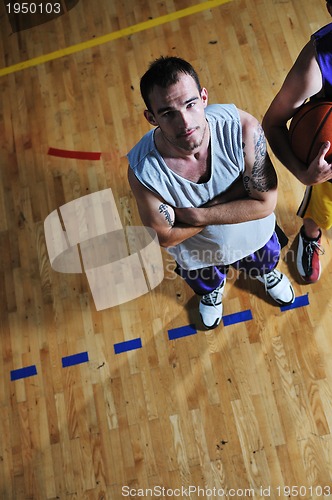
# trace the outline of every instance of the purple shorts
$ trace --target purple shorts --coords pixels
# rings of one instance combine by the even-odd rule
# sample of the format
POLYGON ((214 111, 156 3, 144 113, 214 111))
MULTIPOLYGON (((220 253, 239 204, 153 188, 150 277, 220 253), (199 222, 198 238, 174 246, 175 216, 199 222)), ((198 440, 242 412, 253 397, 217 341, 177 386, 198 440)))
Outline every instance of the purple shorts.
MULTIPOLYGON (((273 270, 277 265, 279 260, 281 248, 277 234, 274 232, 270 240, 260 249, 246 257, 230 265, 239 271, 243 271, 253 277, 266 274, 273 270)), ((192 270, 184 270, 178 263, 175 272, 183 278, 196 294, 203 295, 210 293, 222 284, 228 272, 229 266, 213 266, 192 270)))

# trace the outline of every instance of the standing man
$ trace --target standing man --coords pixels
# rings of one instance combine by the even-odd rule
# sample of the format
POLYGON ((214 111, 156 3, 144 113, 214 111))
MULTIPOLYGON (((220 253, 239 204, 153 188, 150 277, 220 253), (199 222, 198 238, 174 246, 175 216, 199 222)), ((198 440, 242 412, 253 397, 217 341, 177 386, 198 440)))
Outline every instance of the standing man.
MULTIPOLYGON (((332 225, 332 183, 327 181, 332 180, 332 165, 326 162, 324 158, 330 147, 330 142, 322 144, 319 154, 309 165, 305 165, 295 157, 290 147, 286 122, 292 118, 298 109, 308 98, 332 100, 332 22, 313 34, 309 42, 305 45, 287 76, 280 90, 272 102, 263 120, 263 127, 267 138, 273 151, 278 158, 297 178, 301 182, 307 186, 303 200, 297 213, 304 221, 298 237, 297 264, 298 272, 305 282, 314 283, 319 279, 321 271, 319 256, 324 252, 320 244, 321 240, 322 229, 328 230, 332 225)), ((332 0, 327 0, 326 5, 328 11, 332 16, 332 0)))
POLYGON ((220 322, 222 315, 222 298, 229 264, 244 271, 263 283, 270 296, 279 304, 290 304, 294 299, 294 292, 288 278, 276 269, 280 253, 280 245, 275 230, 276 225, 274 211, 277 198, 277 180, 275 171, 266 151, 266 143, 261 126, 254 117, 232 105, 208 105, 208 92, 200 83, 197 73, 189 63, 177 57, 161 57, 151 64, 141 80, 141 93, 146 106, 145 119, 156 128, 149 131, 128 154, 129 165, 128 178, 137 203, 142 222, 157 232, 161 246, 166 247, 177 263, 176 273, 182 276, 200 298, 199 309, 202 321, 206 328, 215 328, 220 322))

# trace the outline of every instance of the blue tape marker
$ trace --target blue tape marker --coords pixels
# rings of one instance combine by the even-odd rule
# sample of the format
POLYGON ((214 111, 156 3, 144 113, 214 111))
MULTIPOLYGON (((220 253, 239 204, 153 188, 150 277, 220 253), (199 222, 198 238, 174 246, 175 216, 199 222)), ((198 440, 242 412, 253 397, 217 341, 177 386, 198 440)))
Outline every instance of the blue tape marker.
POLYGON ((138 349, 142 347, 142 342, 140 338, 139 338, 131 340, 127 341, 126 341, 116 344, 114 344, 114 348, 115 354, 117 354, 132 350, 138 349))
POLYGON ((285 311, 296 308, 303 307, 309 305, 309 297, 307 293, 306 295, 300 296, 295 298, 294 302, 292 304, 280 307, 281 312, 282 311, 285 311))
POLYGON ((186 326, 185 326, 169 330, 168 333, 169 340, 174 340, 183 337, 195 334, 197 333, 197 331, 194 325, 188 325, 186 326))
POLYGON ((83 353, 78 353, 73 355, 67 356, 62 358, 62 365, 63 367, 67 367, 87 362, 89 361, 88 352, 81 352, 83 353))
POLYGON ((11 371, 11 381, 13 381, 32 376, 37 375, 37 369, 35 365, 30 366, 14 370, 11 371))
POLYGON ((251 311, 252 310, 247 310, 243 311, 240 311, 240 312, 224 316, 222 317, 224 326, 227 326, 242 322, 249 321, 247 320, 252 320, 253 318, 251 311))

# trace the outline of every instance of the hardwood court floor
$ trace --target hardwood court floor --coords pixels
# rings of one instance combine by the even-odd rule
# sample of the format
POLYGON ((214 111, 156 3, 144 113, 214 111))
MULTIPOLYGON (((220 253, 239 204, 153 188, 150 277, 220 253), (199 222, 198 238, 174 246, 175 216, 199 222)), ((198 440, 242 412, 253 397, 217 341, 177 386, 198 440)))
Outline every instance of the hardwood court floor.
MULTIPOLYGON (((139 79, 150 61, 162 54, 175 54, 190 60, 200 73, 203 85, 209 89, 210 102, 232 102, 261 119, 296 56, 312 32, 329 21, 323 0, 235 0, 224 4, 31 67, 0 76, 0 376, 0 499, 9 500, 156 498, 162 496, 172 498, 201 498, 332 498, 332 446, 331 233, 324 234, 323 278, 313 286, 305 286, 297 280, 294 264, 294 240, 301 222, 294 216, 304 188, 275 160, 280 185, 277 212, 279 222, 291 239, 279 266, 290 275, 298 298, 308 299, 310 304, 283 312, 268 301, 257 283, 232 274, 225 295, 224 315, 251 311, 252 319, 204 332, 197 319, 197 301, 188 287, 172 273, 170 260, 164 255, 165 278, 158 287, 138 299, 97 312, 84 274, 60 274, 51 268, 45 245, 44 220, 54 210, 85 195, 108 188, 112 189, 123 226, 141 224, 126 178, 126 153, 148 128, 139 92, 139 79), (49 147, 67 151, 102 152, 98 161, 48 155, 49 147), (116 354, 113 345, 140 338, 143 347, 116 354), (169 340, 169 331, 185 333, 187 325, 197 325, 191 335, 169 340), (81 363, 63 367, 63 362, 79 354, 81 363)), ((13 65, 195 5, 194 0, 134 1, 81 0, 68 14, 38 27, 12 34, 3 1, 0 6, 0 69, 13 65)))

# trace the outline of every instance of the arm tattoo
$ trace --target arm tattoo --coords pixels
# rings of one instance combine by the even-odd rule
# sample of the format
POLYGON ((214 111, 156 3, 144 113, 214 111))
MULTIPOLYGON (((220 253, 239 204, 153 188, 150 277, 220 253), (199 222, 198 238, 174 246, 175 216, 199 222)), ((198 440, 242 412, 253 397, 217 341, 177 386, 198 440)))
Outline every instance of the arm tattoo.
POLYGON ((167 204, 161 204, 159 207, 159 212, 164 215, 165 220, 167 221, 170 227, 173 227, 174 223, 174 221, 172 221, 172 219, 167 207, 167 204))
POLYGON ((276 179, 276 175, 271 161, 267 152, 266 141, 262 127, 259 124, 254 133, 254 150, 255 160, 252 169, 251 178, 245 176, 244 183, 245 187, 250 195, 249 183, 251 180, 252 187, 259 192, 266 192, 275 187, 277 182, 276 179))
POLYGON ((249 176, 245 176, 243 179, 244 187, 247 192, 249 195, 249 196, 251 195, 250 184, 250 178, 249 176))

